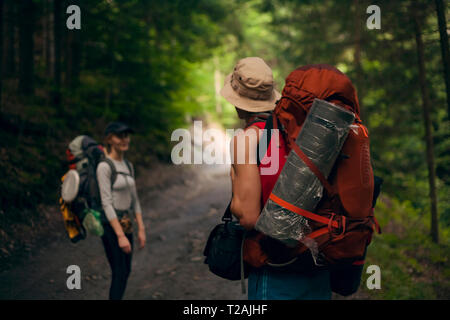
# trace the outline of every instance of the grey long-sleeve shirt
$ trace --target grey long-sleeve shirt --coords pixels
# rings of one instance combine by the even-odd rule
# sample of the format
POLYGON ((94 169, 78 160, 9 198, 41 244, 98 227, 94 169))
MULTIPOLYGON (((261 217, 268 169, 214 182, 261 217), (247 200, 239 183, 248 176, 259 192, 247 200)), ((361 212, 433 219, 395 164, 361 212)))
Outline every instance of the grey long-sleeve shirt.
POLYGON ((129 188, 134 195, 135 199, 135 213, 142 213, 140 204, 136 189, 135 179, 130 176, 119 173, 120 172, 131 174, 124 160, 120 161, 108 157, 114 164, 118 173, 117 177, 111 189, 111 176, 112 172, 110 166, 105 162, 101 162, 97 167, 97 176, 103 209, 108 220, 110 221, 118 217, 115 210, 126 210, 130 208, 132 203, 132 197, 129 188), (127 179, 129 186, 128 190, 127 184, 125 179, 127 179))

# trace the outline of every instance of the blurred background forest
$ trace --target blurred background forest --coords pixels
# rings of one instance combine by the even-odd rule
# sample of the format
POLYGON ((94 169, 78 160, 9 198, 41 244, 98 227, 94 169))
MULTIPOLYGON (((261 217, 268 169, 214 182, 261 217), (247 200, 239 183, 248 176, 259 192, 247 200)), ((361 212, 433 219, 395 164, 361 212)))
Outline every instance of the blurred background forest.
POLYGON ((33 225, 42 219, 39 208, 43 205, 56 205, 61 177, 67 169, 63 164, 66 146, 77 134, 88 134, 100 140, 105 126, 111 120, 123 120, 136 130, 129 157, 137 166, 170 161, 172 129, 189 126, 194 119, 219 123, 229 129, 237 124, 234 108, 218 95, 224 79, 240 57, 261 56, 272 68, 280 91, 289 72, 304 64, 325 63, 334 65, 349 76, 357 88, 362 107, 362 118, 371 135, 371 151, 375 173, 384 179, 382 198, 376 213, 385 232, 375 240, 369 251, 369 262, 385 266, 383 273, 384 290, 368 293, 376 298, 450 298, 449 270, 450 224, 450 157, 449 106, 444 69, 449 63, 447 29, 449 14, 447 1, 329 0, 320 1, 268 0, 89 0, 2 0, 1 4, 0 161, 0 255, 9 255, 14 250, 13 225, 33 225), (81 8, 81 30, 68 30, 66 8, 73 3, 81 8), (368 30, 366 8, 373 3, 381 7, 381 29, 368 30), (441 7, 441 21, 439 25, 437 7, 441 7))

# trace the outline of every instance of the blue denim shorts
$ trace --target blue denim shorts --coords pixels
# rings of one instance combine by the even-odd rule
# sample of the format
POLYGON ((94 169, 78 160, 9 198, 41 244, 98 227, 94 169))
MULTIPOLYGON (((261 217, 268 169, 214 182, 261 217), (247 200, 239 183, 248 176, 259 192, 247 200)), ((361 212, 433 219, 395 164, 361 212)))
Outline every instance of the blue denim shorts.
POLYGON ((264 268, 251 269, 248 280, 248 300, 330 300, 332 293, 330 285, 330 275, 328 270, 320 270, 309 273, 284 272, 262 267, 264 268))

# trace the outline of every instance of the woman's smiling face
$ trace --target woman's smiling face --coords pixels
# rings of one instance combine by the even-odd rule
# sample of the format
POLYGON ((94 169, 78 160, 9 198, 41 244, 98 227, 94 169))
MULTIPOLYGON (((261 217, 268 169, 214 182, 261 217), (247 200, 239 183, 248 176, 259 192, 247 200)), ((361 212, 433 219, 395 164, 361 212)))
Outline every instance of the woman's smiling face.
POLYGON ((118 151, 123 152, 128 150, 130 141, 130 137, 128 133, 129 132, 124 132, 120 133, 116 133, 112 134, 109 140, 111 147, 118 151))

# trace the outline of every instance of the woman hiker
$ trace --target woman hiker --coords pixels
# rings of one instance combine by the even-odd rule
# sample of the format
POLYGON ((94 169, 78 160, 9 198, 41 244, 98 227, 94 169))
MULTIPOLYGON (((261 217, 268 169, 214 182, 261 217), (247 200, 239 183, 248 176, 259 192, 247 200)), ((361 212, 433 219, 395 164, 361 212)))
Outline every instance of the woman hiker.
POLYGON ((122 122, 112 122, 105 128, 106 159, 97 165, 97 176, 103 210, 102 216, 104 231, 102 240, 106 254, 112 273, 112 280, 109 293, 109 300, 118 300, 122 299, 131 270, 131 265, 133 245, 133 226, 131 220, 134 216, 137 223, 139 248, 144 248, 146 240, 145 229, 142 217, 142 212, 136 189, 133 165, 123 157, 129 147, 130 139, 129 134, 134 131, 122 122))

